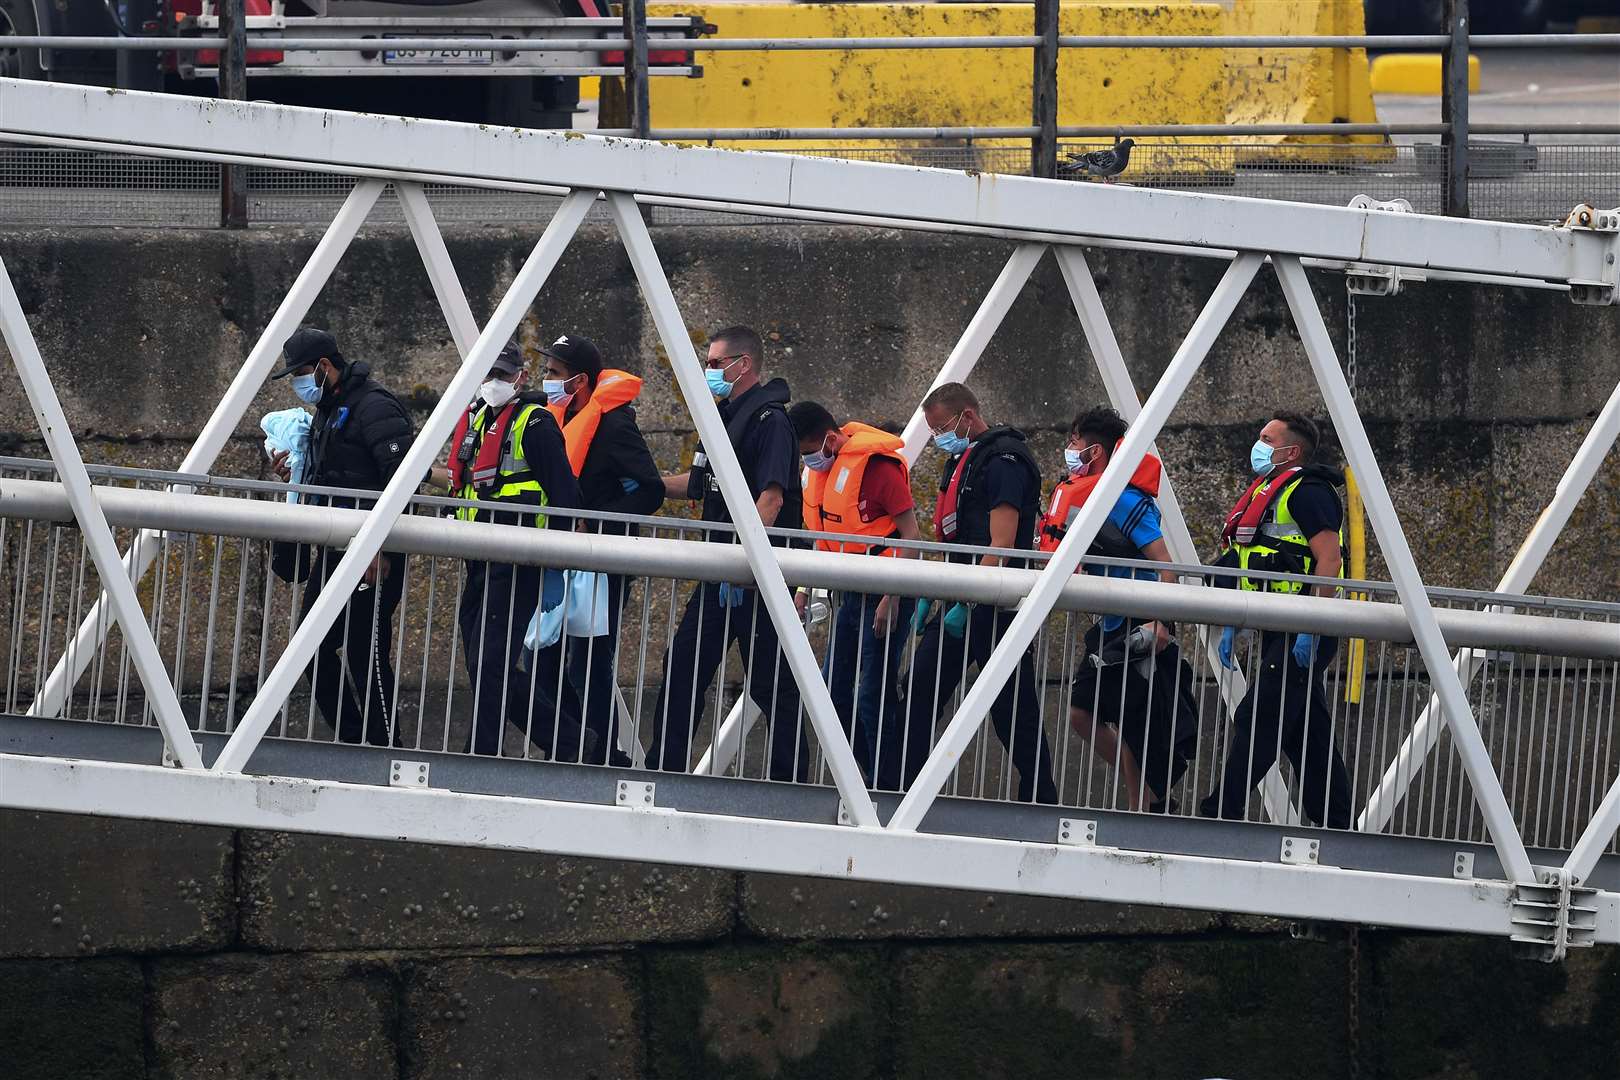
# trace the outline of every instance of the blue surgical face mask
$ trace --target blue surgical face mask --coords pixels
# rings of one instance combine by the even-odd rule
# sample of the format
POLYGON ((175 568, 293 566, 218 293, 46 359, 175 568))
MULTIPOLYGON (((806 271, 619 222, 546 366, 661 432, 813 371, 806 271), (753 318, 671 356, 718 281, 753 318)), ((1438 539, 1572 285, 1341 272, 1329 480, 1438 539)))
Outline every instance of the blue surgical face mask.
POLYGON ((836 459, 837 455, 819 450, 804 455, 804 465, 810 470, 816 472, 824 472, 830 470, 836 459))
POLYGON ((709 390, 716 399, 726 399, 732 391, 734 386, 734 381, 727 381, 724 374, 742 360, 743 356, 739 355, 719 369, 705 367, 705 379, 709 390))
POLYGON ((713 396, 718 399, 726 399, 732 391, 733 383, 727 381, 723 369, 711 369, 705 370, 705 377, 708 388, 713 396))
POLYGON ((542 383, 542 388, 547 398, 549 404, 562 404, 570 401, 574 395, 565 389, 568 379, 545 379, 542 383))
POLYGON ((970 441, 967 436, 948 431, 935 434, 932 441, 937 448, 951 456, 955 456, 962 453, 969 447, 970 441))
POLYGON ((1274 457, 1276 449, 1287 449, 1288 447, 1274 447, 1265 443, 1261 440, 1257 440, 1251 448, 1250 457, 1251 470, 1257 475, 1265 477, 1275 466, 1274 457))
POLYGON ((311 405, 318 404, 322 396, 322 389, 318 382, 315 373, 307 375, 294 375, 291 379, 291 387, 294 393, 304 402, 311 405))

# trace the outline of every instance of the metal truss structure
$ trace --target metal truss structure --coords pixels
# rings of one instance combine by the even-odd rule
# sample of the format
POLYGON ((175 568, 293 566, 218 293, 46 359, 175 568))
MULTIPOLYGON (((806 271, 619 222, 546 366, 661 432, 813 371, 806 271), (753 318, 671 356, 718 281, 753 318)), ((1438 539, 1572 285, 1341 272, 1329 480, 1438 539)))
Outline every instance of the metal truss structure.
MULTIPOLYGON (((1620 942, 1620 886, 1596 872, 1620 822, 1620 782, 1614 782, 1569 852, 1531 852, 1517 826, 1464 691, 1483 650, 1451 652, 1308 282, 1307 267, 1568 289, 1578 303, 1616 302, 1620 212, 1595 214, 1587 226, 1545 228, 841 161, 666 146, 654 143, 0 80, 0 140, 333 173, 355 178, 352 192, 255 344, 180 469, 206 473, 386 186, 393 185, 462 361, 389 485, 347 540, 344 556, 233 731, 221 738, 190 731, 145 621, 135 586, 154 560, 155 526, 121 556, 3 262, 0 266, 0 327, 105 590, 62 655, 31 711, 35 718, 56 717, 112 621, 124 632, 175 768, 51 752, 0 754, 0 805, 1097 899, 1493 934, 1525 941, 1551 959, 1571 945, 1620 942), (834 787, 802 814, 703 804, 710 778, 657 776, 667 794, 632 806, 605 794, 599 769, 574 798, 391 787, 360 767, 322 773, 264 741, 271 721, 397 520, 498 350, 511 337, 590 209, 601 200, 613 219, 729 506, 747 570, 777 630, 834 787), (982 836, 957 827, 958 808, 940 792, 1018 661, 1074 582, 1081 558, 1250 285, 1267 266, 1276 275, 1389 566, 1403 617, 1433 683, 1434 701, 1360 818, 1364 834, 1382 829, 1446 727, 1486 824, 1499 877, 1355 862, 1254 856, 1237 838, 1256 828, 1371 843, 1375 838, 1298 828, 1279 777, 1267 781, 1272 825, 1207 824, 1199 855, 1155 837, 1153 821, 1077 824, 1034 806, 982 836), (903 798, 875 800, 866 788, 786 586, 784 566, 819 560, 859 578, 861 557, 780 552, 762 527, 640 207, 649 203, 1008 238, 1016 248, 936 380, 965 379, 1047 248, 1053 250, 1111 400, 1132 426, 1061 545, 1040 572, 961 567, 961 585, 1017 601, 1017 612, 903 798), (1140 399, 1086 261, 1083 246, 1125 247, 1224 260, 1226 271, 1156 385, 1140 399), (557 210, 488 322, 477 325, 421 186, 429 181, 563 196, 557 210)), ((1618 386, 1500 586, 1505 593, 1525 589, 1620 430, 1618 386)), ((1351 606, 1349 601, 1228 593, 1205 608, 1229 622, 1258 625, 1316 605, 1351 606)), ((611 567, 612 547, 529 530, 525 544, 558 547, 575 565, 611 567)), ((1198 554, 1169 484, 1159 497, 1174 558, 1196 564, 1198 554)), ((906 453, 914 459, 926 436, 920 412, 905 429, 906 453)), ((717 579, 712 550, 689 555, 695 577, 717 579)), ((1164 597, 1193 586, 1132 585, 1164 597)), ((351 764, 373 760, 376 751, 343 749, 351 764)), ((1376 837, 1390 852, 1421 841, 1376 837)), ((1223 690, 1229 706, 1244 692, 1236 679, 1223 690)))

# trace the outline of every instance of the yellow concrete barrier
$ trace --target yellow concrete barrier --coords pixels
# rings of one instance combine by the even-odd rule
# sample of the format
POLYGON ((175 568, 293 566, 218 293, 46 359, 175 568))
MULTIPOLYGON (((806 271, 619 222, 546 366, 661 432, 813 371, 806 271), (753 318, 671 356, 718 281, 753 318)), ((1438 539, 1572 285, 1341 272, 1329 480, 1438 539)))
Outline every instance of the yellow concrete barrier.
MULTIPOLYGON (((648 87, 654 128, 1023 127, 1031 124, 1030 49, 698 53, 701 79, 655 78, 648 87)), ((1059 64, 1059 125, 1103 127, 1132 124, 1375 122, 1364 50, 1142 49, 1064 49, 1059 64)), ((1027 3, 873 3, 789 4, 721 0, 709 3, 651 3, 648 15, 700 15, 724 38, 1030 35, 1034 9, 1027 3)), ((1064 2, 1059 26, 1066 35, 1358 34, 1364 31, 1361 0, 1158 2, 1064 2)), ((1268 145, 1239 151, 1267 161, 1294 156, 1281 150, 1291 144, 1360 142, 1373 157, 1389 150, 1380 137, 1278 137, 1256 140, 1268 145)), ((849 139, 808 143, 750 141, 722 145, 788 149, 810 145, 868 152, 908 148, 897 141, 849 139)), ((624 127, 622 79, 604 78, 601 95, 602 126, 624 127)), ((1217 161, 1179 155, 1168 167, 1175 171, 1230 172, 1232 153, 1224 150, 1217 161)), ((1206 136, 1137 140, 1163 144, 1223 142, 1206 136)), ((977 146, 1028 146, 1020 140, 978 140, 977 146)))
MULTIPOLYGON (((1442 93, 1442 58, 1440 54, 1390 54, 1376 57, 1371 64, 1370 80, 1372 93, 1436 96, 1442 93)), ((1471 93, 1478 91, 1480 84, 1480 65, 1478 56, 1470 55, 1468 59, 1468 87, 1471 93)))
MULTIPOLYGON (((1234 124, 1372 123, 1377 121, 1369 85, 1366 52, 1361 49, 1235 49, 1222 51, 1227 67, 1227 120, 1234 124)), ((1223 32, 1232 35, 1359 35, 1365 33, 1364 0, 1237 0, 1224 22, 1223 32)), ((1381 143, 1381 137, 1284 136, 1269 140, 1276 143, 1381 143)))
MULTIPOLYGON (((895 50, 848 52, 733 52, 697 54, 705 73, 698 79, 659 78, 649 83, 651 117, 657 128, 1028 126, 1031 121, 1031 51, 1021 50, 895 50)), ((1221 50, 1104 50, 1064 50, 1059 71, 1059 124, 1080 126, 1134 123, 1223 122, 1225 69, 1221 50)), ((718 27, 721 38, 1027 35, 1033 32, 1033 8, 1028 4, 810 4, 704 3, 649 5, 649 15, 697 14, 718 27)), ((1075 3, 1062 6, 1062 34, 1220 34, 1224 10, 1219 3, 1075 3)), ((846 140, 840 147, 894 146, 892 142, 846 140)), ((604 113, 611 116, 612 79, 604 79, 604 113)))

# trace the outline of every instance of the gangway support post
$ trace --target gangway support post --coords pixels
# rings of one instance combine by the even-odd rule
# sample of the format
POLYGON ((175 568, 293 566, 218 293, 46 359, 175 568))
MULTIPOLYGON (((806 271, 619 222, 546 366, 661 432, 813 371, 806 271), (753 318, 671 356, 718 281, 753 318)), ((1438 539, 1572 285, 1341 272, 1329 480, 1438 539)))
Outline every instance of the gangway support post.
MULTIPOLYGON (((211 469, 263 385, 283 344, 305 317, 388 183, 382 180, 361 179, 353 188, 263 331, 176 471, 201 475, 211 469)), ((74 686, 95 657, 107 631, 106 608, 109 598, 105 591, 93 603, 27 712, 29 716, 53 717, 61 714, 74 686)), ((160 533, 142 529, 122 560, 128 579, 138 584, 155 559, 160 533)))
POLYGON ((855 826, 878 827, 876 811, 797 613, 764 527, 754 509, 744 474, 718 410, 701 377, 702 368, 636 200, 626 193, 609 193, 607 202, 647 302, 679 388, 688 405, 730 509, 732 519, 752 572, 757 595, 774 624, 789 667, 838 790, 855 826))
POLYGON ((1021 655, 1034 638, 1124 488, 1134 467, 1148 450, 1263 262, 1263 255, 1242 252, 1234 258, 1142 410, 1111 459, 1092 494, 985 663, 890 822, 890 829, 915 831, 981 726, 994 699, 1013 675, 1021 655))
MULTIPOLYGON (((1587 491, 1620 434, 1620 384, 1617 384, 1558 484, 1552 498, 1535 523, 1494 590, 1500 593, 1523 593, 1528 590, 1583 494, 1587 491)), ((1356 824, 1364 832, 1382 832, 1392 821, 1400 803, 1440 739, 1445 726, 1439 696, 1433 694, 1376 786, 1356 824)), ((1487 651, 1464 649, 1455 656, 1453 665, 1462 683, 1466 686, 1486 663, 1487 651)), ((1490 610, 1508 610, 1495 605, 1490 610)))
MULTIPOLYGON (((1111 404, 1128 423, 1135 423, 1141 412, 1140 399, 1083 251, 1079 246, 1065 245, 1055 247, 1055 256, 1111 404)), ((1174 560, 1187 564, 1200 564, 1200 557, 1166 469, 1157 498, 1167 545, 1174 560)), ((1196 630, 1211 671, 1220 673, 1219 686, 1223 703, 1228 713, 1233 715, 1247 692, 1247 682, 1241 670, 1222 670, 1217 638, 1203 625, 1196 630)), ((1283 824, 1296 824, 1301 816, 1292 802, 1278 766, 1272 766, 1261 783, 1262 798, 1269 820, 1283 824)))
POLYGON ((1536 875, 1469 705, 1464 687, 1452 664, 1431 603, 1338 359, 1305 271, 1297 256, 1273 256, 1273 264, 1345 455, 1361 482, 1366 509, 1387 560, 1389 572, 1409 621, 1416 644, 1452 726, 1456 746, 1503 867, 1512 882, 1535 882, 1536 875))
POLYGON ((596 190, 572 190, 564 199, 485 328, 459 368, 333 572, 316 603, 307 612, 213 767, 218 772, 242 772, 268 727, 303 672, 323 636, 342 611, 365 570, 378 553, 387 534, 449 436, 459 414, 549 276, 595 200, 596 190))
POLYGON ((85 465, 4 262, 0 259, 0 334, 9 352, 104 588, 114 617, 122 631, 134 665, 174 759, 184 769, 202 769, 203 764, 133 585, 124 572, 115 539, 96 499, 85 465))

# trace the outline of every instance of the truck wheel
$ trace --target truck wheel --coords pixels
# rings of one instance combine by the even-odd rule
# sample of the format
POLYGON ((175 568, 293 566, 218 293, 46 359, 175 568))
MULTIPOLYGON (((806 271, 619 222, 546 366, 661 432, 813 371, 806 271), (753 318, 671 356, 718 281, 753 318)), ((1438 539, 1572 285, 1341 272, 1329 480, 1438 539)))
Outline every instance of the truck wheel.
POLYGON ((5 44, 6 38, 14 36, 33 36, 39 34, 33 0, 0 0, 0 77, 39 79, 44 75, 40 63, 40 49, 7 48, 5 44))

